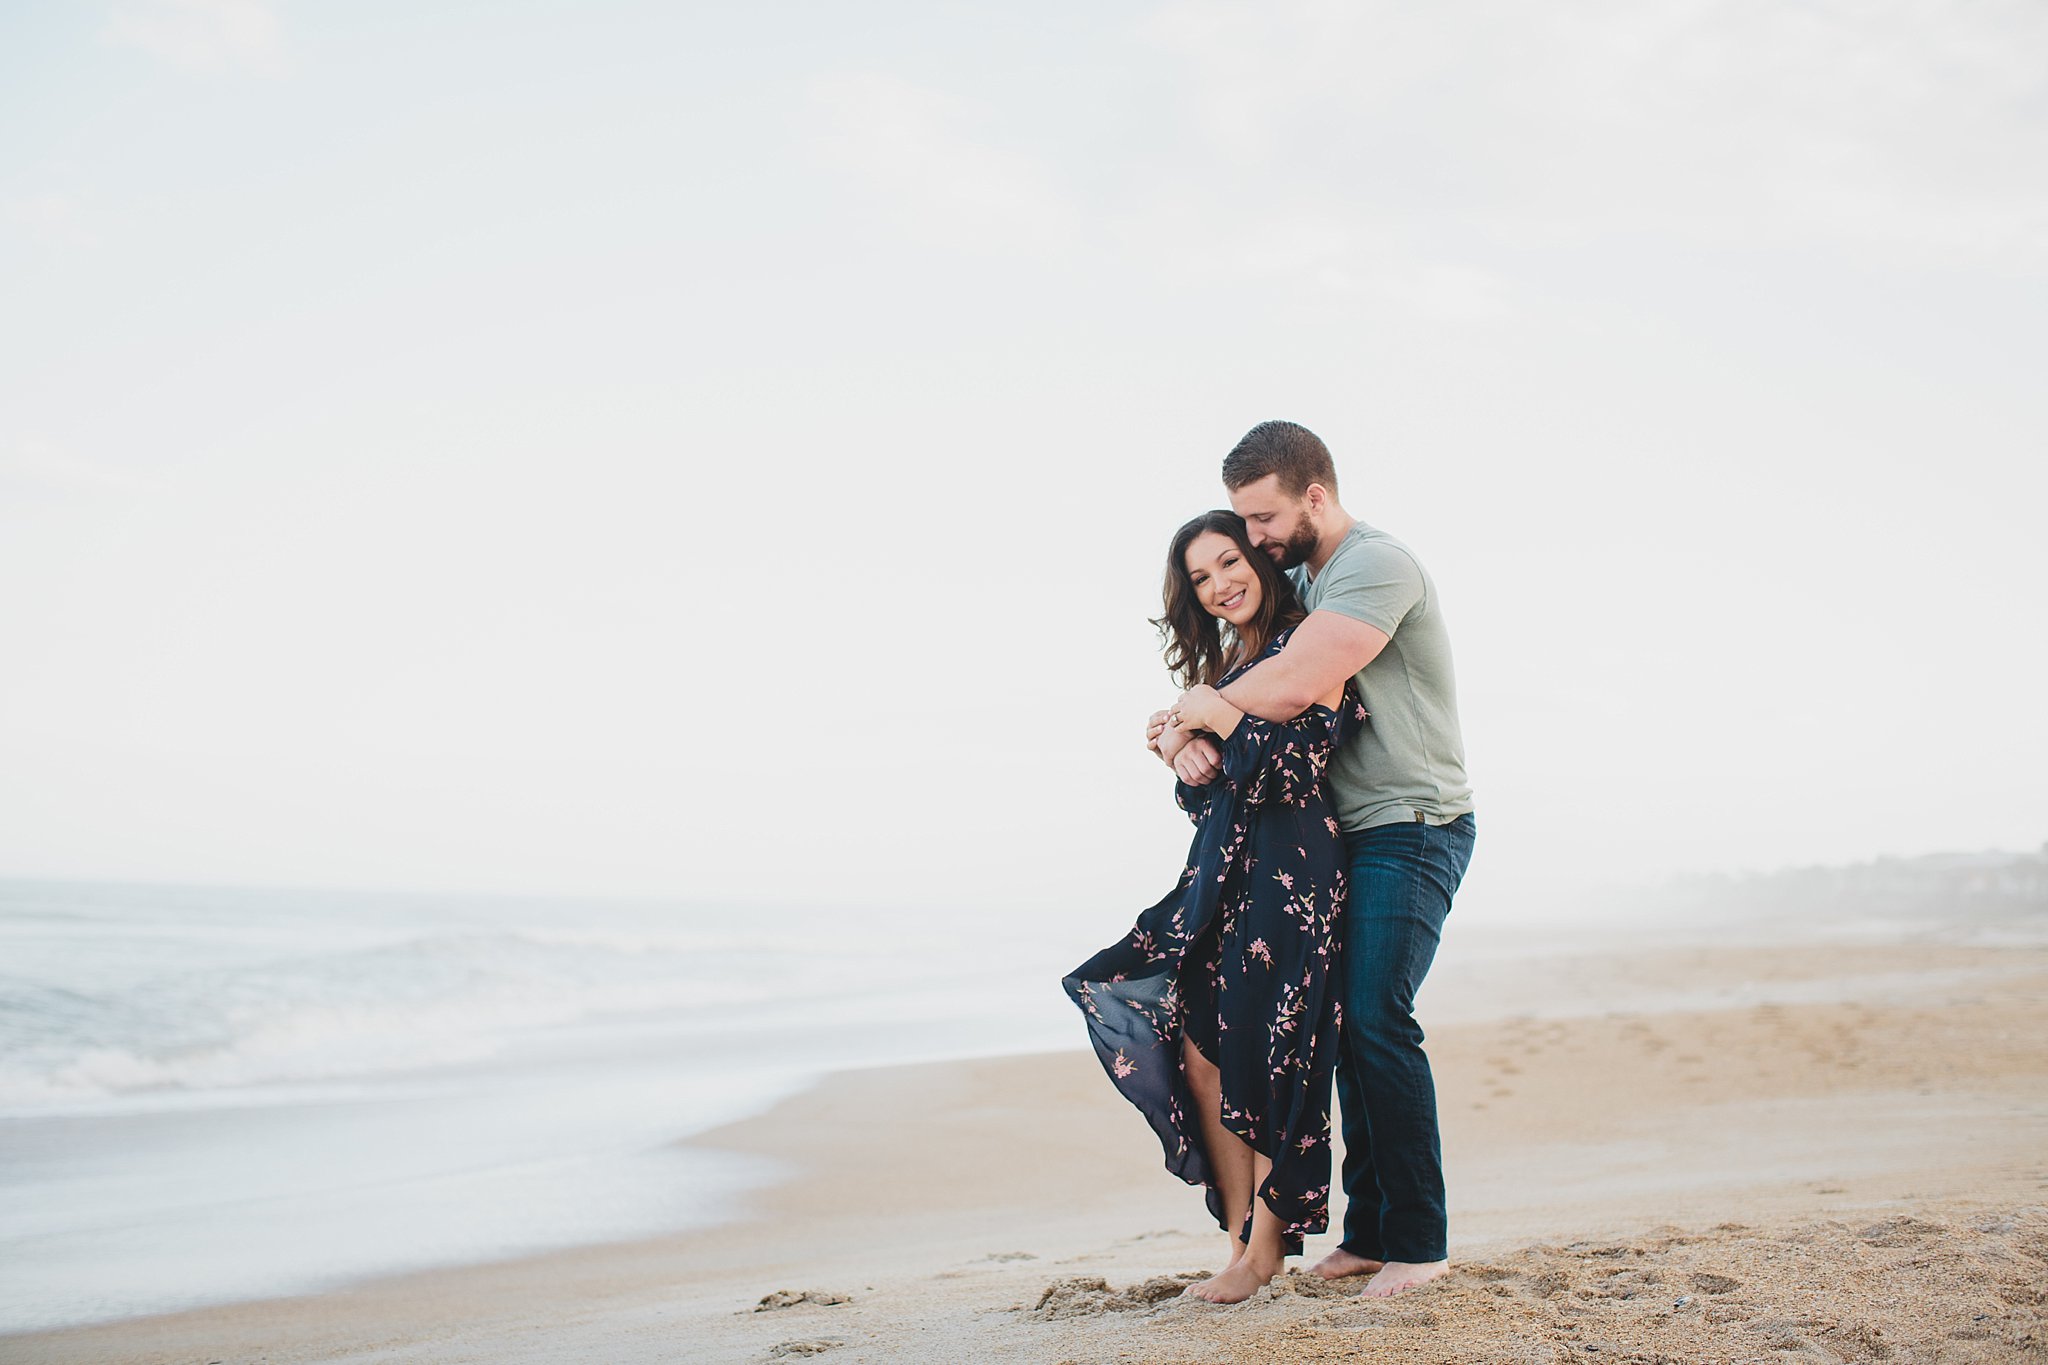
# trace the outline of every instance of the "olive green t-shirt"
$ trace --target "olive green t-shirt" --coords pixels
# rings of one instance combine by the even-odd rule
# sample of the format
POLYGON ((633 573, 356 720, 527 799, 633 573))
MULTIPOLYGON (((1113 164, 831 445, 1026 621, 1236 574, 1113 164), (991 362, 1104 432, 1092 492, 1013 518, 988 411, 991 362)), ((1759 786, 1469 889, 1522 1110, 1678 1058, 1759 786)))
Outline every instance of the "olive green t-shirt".
POLYGON ((1450 643, 1436 587, 1413 553, 1402 542, 1361 522, 1354 525, 1321 571, 1311 578, 1304 564, 1290 572, 1308 610, 1331 611, 1366 623, 1389 635, 1389 643, 1354 679, 1369 719, 1329 765, 1327 778, 1342 829, 1357 830, 1422 818, 1439 825, 1473 809, 1457 710, 1450 643))

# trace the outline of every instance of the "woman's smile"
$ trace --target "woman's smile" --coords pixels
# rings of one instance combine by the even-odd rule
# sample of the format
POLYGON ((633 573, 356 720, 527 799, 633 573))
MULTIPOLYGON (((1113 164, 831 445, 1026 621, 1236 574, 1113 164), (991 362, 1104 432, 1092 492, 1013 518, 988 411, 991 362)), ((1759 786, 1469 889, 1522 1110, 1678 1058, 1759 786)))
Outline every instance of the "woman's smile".
POLYGON ((1212 614, 1228 622, 1234 627, 1242 627, 1256 614, 1259 602, 1254 583, 1238 579, 1236 573, 1250 573, 1240 556, 1226 556, 1236 561, 1221 567, 1217 575, 1202 586, 1206 609, 1212 614))

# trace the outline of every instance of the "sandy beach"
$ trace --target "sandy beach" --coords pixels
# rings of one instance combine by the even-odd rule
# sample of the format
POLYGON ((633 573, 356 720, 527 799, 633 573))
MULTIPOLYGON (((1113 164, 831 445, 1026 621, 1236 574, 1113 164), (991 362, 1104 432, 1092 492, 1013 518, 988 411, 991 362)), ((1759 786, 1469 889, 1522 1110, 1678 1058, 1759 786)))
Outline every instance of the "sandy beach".
MULTIPOLYGON (((1453 1204, 1453 1274, 1392 1302, 1360 1300, 1356 1285, 1288 1274, 1246 1305, 1221 1308, 1175 1297, 1222 1245, 1193 1192, 1162 1174, 1154 1141, 1082 1051, 840 1073, 760 1116, 692 1139, 698 1145, 774 1159, 783 1177, 749 1196, 746 1218, 711 1232, 377 1280, 333 1293, 0 1339, 0 1359, 25 1362, 574 1361, 1243 1361, 2032 1361, 2048 1355, 2048 947, 1943 934, 1810 942, 1763 933, 1748 941, 1581 953, 1463 968, 1464 1008, 1432 1030, 1453 1204), (1561 1009, 1472 1018, 1485 996, 1550 999, 1561 1009)), ((1335 1241, 1311 1238, 1306 1265, 1335 1241)))

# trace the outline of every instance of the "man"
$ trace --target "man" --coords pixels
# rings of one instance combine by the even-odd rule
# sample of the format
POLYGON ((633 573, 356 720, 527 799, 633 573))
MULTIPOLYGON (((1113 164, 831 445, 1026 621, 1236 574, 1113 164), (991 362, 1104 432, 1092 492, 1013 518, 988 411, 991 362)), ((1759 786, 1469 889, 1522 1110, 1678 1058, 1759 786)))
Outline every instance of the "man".
MULTIPOLYGON (((1341 1176, 1347 1203, 1341 1246, 1313 1268, 1324 1279, 1371 1273, 1364 1294, 1383 1298, 1437 1277, 1448 1269, 1444 1194, 1434 1085, 1412 1006, 1472 852, 1476 824, 1465 773, 1448 636, 1435 585, 1407 546, 1344 512, 1331 456, 1321 440, 1299 424, 1272 420, 1254 427, 1225 458, 1222 474, 1231 504, 1248 525, 1250 542, 1288 570, 1309 612, 1282 652, 1251 669, 1222 692, 1238 710, 1271 720, 1290 719, 1352 675, 1370 720, 1331 763, 1327 776, 1349 857, 1348 898, 1343 920, 1342 1030, 1336 1076, 1346 1155, 1341 1176)), ((1220 775, 1220 753, 1208 737, 1183 731, 1163 711, 1152 718, 1147 740, 1187 783, 1200 786, 1220 775)))

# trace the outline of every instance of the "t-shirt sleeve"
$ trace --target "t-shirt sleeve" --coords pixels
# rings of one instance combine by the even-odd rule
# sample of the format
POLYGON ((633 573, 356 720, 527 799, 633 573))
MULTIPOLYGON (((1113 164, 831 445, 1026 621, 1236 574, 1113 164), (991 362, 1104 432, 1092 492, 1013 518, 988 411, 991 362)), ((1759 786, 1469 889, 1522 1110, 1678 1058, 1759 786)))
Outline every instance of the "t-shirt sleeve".
POLYGON ((1424 599, 1425 587, 1420 568, 1412 557, 1393 545, 1361 544, 1332 560, 1317 583, 1320 591, 1315 610, 1329 610, 1372 626, 1392 637, 1404 617, 1424 599))

